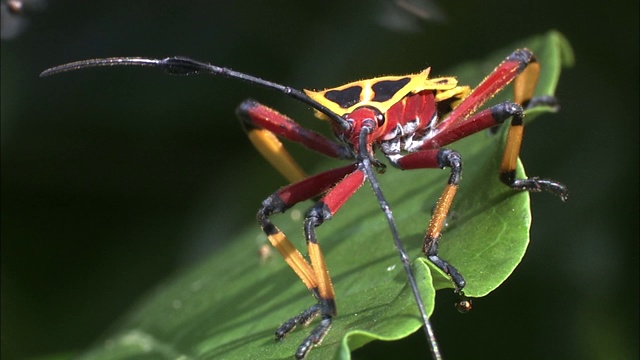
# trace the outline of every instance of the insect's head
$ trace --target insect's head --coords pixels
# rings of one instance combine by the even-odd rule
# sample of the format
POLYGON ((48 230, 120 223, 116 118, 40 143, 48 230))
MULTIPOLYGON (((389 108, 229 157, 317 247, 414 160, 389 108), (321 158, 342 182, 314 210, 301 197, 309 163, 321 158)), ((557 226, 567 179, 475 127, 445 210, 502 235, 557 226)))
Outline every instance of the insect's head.
MULTIPOLYGON (((343 130, 337 135, 354 148, 358 152, 360 142, 364 141, 367 146, 368 153, 371 154, 372 152, 371 144, 385 133, 386 127, 385 115, 377 108, 369 106, 365 106, 354 109, 356 110, 343 116, 350 128, 343 130), (361 136, 364 127, 366 130, 366 136, 361 136)), ((334 131, 341 130, 334 127, 334 131)), ((359 154, 363 156, 366 154, 359 154)))

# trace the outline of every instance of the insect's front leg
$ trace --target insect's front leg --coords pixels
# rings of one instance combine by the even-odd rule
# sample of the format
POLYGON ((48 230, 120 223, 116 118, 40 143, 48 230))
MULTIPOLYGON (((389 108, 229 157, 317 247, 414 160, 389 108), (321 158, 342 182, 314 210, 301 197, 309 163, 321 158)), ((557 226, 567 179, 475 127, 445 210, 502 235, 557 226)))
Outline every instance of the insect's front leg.
MULTIPOLYGON (((301 344, 295 356, 300 359, 305 357, 309 350, 314 346, 320 343, 331 327, 332 320, 336 315, 335 295, 331 279, 329 275, 325 261, 317 240, 315 228, 332 218, 347 200, 361 187, 365 180, 365 176, 363 170, 357 169, 343 178, 307 212, 304 223, 304 231, 310 260, 318 282, 317 292, 318 304, 310 308, 309 312, 316 311, 321 317, 321 321, 311 333, 301 344)), ((283 336, 293 328, 284 328, 287 324, 279 329, 283 336)), ((306 316, 305 311, 301 315, 306 316)))
POLYGON ((297 358, 304 358, 312 347, 319 344, 329 330, 336 311, 333 286, 328 273, 324 257, 316 239, 315 228, 333 216, 338 210, 364 182, 364 175, 357 167, 356 163, 312 176, 301 181, 284 187, 267 198, 258 212, 257 217, 259 223, 271 243, 280 253, 288 264, 317 299, 317 303, 283 324, 276 330, 276 340, 281 340, 298 325, 308 325, 316 316, 321 316, 321 321, 299 347, 296 353, 297 358), (305 236, 310 263, 309 263, 288 239, 285 234, 271 222, 270 216, 284 211, 299 202, 313 198, 327 192, 308 212, 305 218, 304 227, 305 236))
POLYGON ((433 168, 443 168, 447 167, 451 169, 450 175, 446 185, 441 195, 436 204, 425 235, 423 245, 423 252, 428 259, 437 267, 450 276, 455 286, 456 292, 462 294, 462 290, 466 283, 463 277, 456 268, 443 259, 438 256, 438 245, 442 234, 441 233, 454 198, 457 191, 462 173, 462 163, 461 156, 455 151, 448 149, 435 149, 433 150, 423 150, 402 156, 388 156, 393 165, 403 170, 433 168))
POLYGON ((262 205, 257 214, 257 219, 260 226, 267 236, 268 240, 279 252, 287 263, 309 289, 315 293, 318 284, 315 273, 311 266, 284 234, 278 227, 274 225, 270 219, 270 215, 282 213, 293 206, 298 203, 315 197, 324 192, 345 176, 355 170, 354 164, 326 171, 315 175, 293 184, 284 187, 271 195, 263 201, 262 205))

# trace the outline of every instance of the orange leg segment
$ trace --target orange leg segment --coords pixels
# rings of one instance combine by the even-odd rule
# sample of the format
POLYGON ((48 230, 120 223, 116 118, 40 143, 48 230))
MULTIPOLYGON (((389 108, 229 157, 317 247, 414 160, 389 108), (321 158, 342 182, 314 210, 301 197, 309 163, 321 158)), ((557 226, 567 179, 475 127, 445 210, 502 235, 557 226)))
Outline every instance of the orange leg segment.
POLYGON ((423 150, 406 155, 394 161, 394 165, 402 169, 444 168, 447 167, 451 169, 450 175, 442 194, 436 204, 424 238, 423 248, 423 252, 431 262, 444 272, 450 276, 456 287, 456 291, 461 292, 466 283, 463 277, 457 270, 457 269, 438 256, 438 245, 443 227, 458 188, 462 172, 462 161, 460 156, 457 152, 447 149, 433 149, 429 150, 423 150))

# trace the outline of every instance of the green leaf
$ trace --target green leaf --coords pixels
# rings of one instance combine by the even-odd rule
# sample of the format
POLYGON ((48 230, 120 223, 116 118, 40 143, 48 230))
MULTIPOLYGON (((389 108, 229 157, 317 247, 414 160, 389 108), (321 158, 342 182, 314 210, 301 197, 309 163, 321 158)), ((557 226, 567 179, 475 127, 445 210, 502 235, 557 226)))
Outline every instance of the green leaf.
MULTIPOLYGON (((153 292, 115 326, 108 336, 81 358, 88 359, 289 359, 310 329, 296 329, 281 343, 274 342, 274 331, 281 323, 313 304, 315 300, 277 254, 265 260, 258 257, 258 249, 266 241, 258 226, 253 224, 226 241, 229 245, 195 268, 186 271, 153 292)), ((418 312, 383 215, 369 188, 365 185, 331 221, 318 228, 318 234, 335 286, 338 310, 332 329, 322 343, 310 353, 309 359, 350 358, 350 351, 374 340, 392 340, 406 337, 420 327, 418 312)), ((499 286, 512 272, 524 255, 529 239, 530 214, 528 193, 513 192, 497 180, 503 137, 483 132, 451 145, 462 154, 464 161, 464 177, 441 242, 440 255, 458 268, 467 280, 466 294, 473 297, 484 296, 499 286)), ((398 171, 391 169, 379 179, 393 210, 404 243, 411 255, 423 298, 429 314, 433 311, 436 288, 453 287, 448 278, 419 256, 422 239, 431 211, 446 182, 448 171, 398 171)), ((496 52, 483 60, 466 64, 442 74, 456 74, 461 83, 476 84, 515 48, 526 46, 536 53, 543 67, 536 95, 550 95, 554 93, 561 67, 572 61, 570 46, 559 33, 551 32, 518 43, 496 52)), ((300 248, 304 247, 300 215, 308 206, 308 202, 272 219, 300 248)), ((508 89, 496 101, 510 97, 508 89)), ((524 177, 524 170, 519 163, 518 174, 524 177)), ((551 109, 535 109, 539 114, 551 109)), ((336 166, 334 161, 324 167, 336 166)))

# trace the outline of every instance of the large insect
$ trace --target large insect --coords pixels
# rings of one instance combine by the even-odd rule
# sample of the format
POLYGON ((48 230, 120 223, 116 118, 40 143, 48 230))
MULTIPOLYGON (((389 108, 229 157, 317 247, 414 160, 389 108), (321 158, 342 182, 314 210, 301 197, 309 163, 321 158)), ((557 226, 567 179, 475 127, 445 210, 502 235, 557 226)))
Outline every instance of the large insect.
POLYGON ((532 98, 541 66, 529 49, 519 49, 512 53, 474 89, 459 85, 454 77, 429 78, 430 68, 416 74, 371 78, 320 91, 295 89, 232 70, 182 57, 159 59, 124 57, 85 60, 54 67, 43 72, 43 76, 90 67, 128 65, 158 67, 171 74, 184 75, 203 73, 234 78, 279 91, 314 108, 317 116, 328 121, 338 142, 303 127, 289 118, 253 100, 245 100, 237 109, 237 114, 251 141, 261 154, 290 182, 264 200, 257 214, 257 220, 268 239, 317 300, 315 304, 282 324, 276 331, 276 340, 281 340, 298 325, 306 325, 319 315, 320 321, 297 349, 295 358, 304 358, 327 334, 337 313, 333 285, 314 229, 332 218, 346 201, 368 180, 385 215, 421 314, 433 357, 441 359, 436 339, 420 297, 407 254, 401 242, 390 208, 381 190, 374 172, 384 172, 384 166, 376 157, 376 150, 380 151, 394 167, 404 170, 438 168, 449 168, 450 175, 442 193, 435 206, 425 234, 422 251, 431 262, 449 276, 461 298, 458 306, 463 309, 470 307, 470 301, 464 297, 465 278, 450 263, 438 256, 438 246, 445 221, 457 191, 462 172, 462 161, 459 153, 443 147, 476 132, 495 126, 511 119, 499 175, 501 181, 514 190, 535 192, 547 191, 565 200, 568 194, 565 186, 555 181, 537 178, 516 179, 515 171, 523 134, 523 107, 556 102, 552 97, 532 98), (270 220, 272 215, 281 213, 298 203, 310 199, 316 202, 305 215, 304 231, 309 261, 270 220), (307 148, 333 158, 349 160, 349 164, 307 177, 283 146, 279 138, 299 143, 307 148), (514 101, 506 101, 480 111, 479 107, 513 80, 514 84, 514 101))

